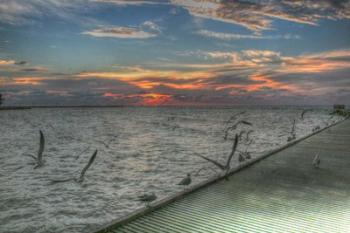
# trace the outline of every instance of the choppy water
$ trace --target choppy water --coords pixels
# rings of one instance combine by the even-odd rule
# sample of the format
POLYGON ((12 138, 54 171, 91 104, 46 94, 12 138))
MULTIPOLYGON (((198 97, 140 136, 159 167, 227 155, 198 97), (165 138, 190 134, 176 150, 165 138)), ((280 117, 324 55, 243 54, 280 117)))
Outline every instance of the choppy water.
MULTIPOLYGON (((193 185, 214 176, 213 165, 193 154, 198 153, 220 161, 225 161, 232 146, 232 140, 224 140, 225 122, 234 114, 245 109, 197 109, 175 108, 100 108, 76 109, 36 109, 21 111, 0 111, 0 232, 10 233, 30 232, 87 232, 143 206, 135 197, 146 192, 155 192, 160 199, 183 189, 176 185, 187 173, 195 174, 200 168, 207 167, 204 171, 193 177, 193 185), (73 182, 50 185, 50 180, 64 178, 77 177, 95 149, 99 149, 95 163, 87 172, 83 186, 73 182), (36 154, 39 146, 39 128, 45 133, 46 147, 44 153, 46 162, 44 167, 33 170, 32 159, 24 154, 36 154)), ((306 113, 304 121, 300 119, 301 109, 246 109, 246 113, 238 117, 253 123, 251 138, 255 140, 247 149, 243 144, 239 144, 239 150, 249 150, 256 157, 286 143, 293 119, 297 119, 296 130, 297 138, 311 133, 313 128, 317 126, 324 127, 341 119, 337 117, 330 118, 329 111, 321 110, 306 113)), ((237 166, 238 162, 236 156, 232 162, 232 167, 237 166)), ((248 130, 250 126, 242 126, 238 131, 244 128, 248 130)))

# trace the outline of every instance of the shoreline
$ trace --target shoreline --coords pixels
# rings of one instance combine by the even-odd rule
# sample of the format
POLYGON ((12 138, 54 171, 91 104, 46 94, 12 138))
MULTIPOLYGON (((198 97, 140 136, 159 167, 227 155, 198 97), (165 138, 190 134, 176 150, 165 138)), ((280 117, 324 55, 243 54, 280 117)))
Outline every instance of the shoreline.
POLYGON ((0 107, 0 111, 3 110, 25 110, 33 108, 31 107, 0 107))
POLYGON ((155 108, 159 108, 190 109, 248 109, 274 109, 272 110, 279 109, 326 109, 330 110, 333 109, 333 105, 304 105, 306 106, 298 105, 262 105, 264 106, 257 105, 245 106, 247 105, 224 106, 181 106, 163 105, 155 106, 121 105, 76 105, 56 106, 46 105, 38 106, 32 105, 34 106, 6 106, 0 107, 0 110, 14 110, 37 109, 55 109, 78 108, 155 108))

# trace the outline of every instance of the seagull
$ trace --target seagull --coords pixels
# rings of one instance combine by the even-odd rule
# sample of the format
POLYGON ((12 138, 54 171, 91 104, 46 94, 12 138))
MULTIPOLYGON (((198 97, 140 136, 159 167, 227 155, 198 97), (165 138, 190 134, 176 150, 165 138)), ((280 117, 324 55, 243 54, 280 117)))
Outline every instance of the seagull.
POLYGON ((82 183, 84 181, 84 177, 86 172, 91 165, 94 161, 96 157, 98 151, 96 149, 95 151, 91 157, 88 163, 83 169, 81 172, 80 177, 74 181, 78 182, 76 183, 82 183))
POLYGON ((29 156, 35 160, 36 164, 37 165, 33 168, 36 169, 43 166, 44 164, 43 157, 43 153, 45 146, 45 140, 43 132, 40 130, 39 129, 40 137, 39 149, 36 157, 30 154, 25 154, 28 156, 29 156))
POLYGON ((305 110, 303 110, 301 114, 300 119, 303 120, 304 119, 304 115, 308 112, 312 110, 307 109, 305 110))
POLYGON ((91 156, 89 161, 87 165, 83 168, 80 174, 79 178, 71 178, 59 180, 51 180, 51 184, 61 183, 70 181, 74 181, 78 183, 82 183, 84 181, 84 177, 86 172, 90 166, 91 166, 95 159, 97 154, 98 150, 95 150, 95 151, 92 156, 91 156))
POLYGON ((244 162, 245 160, 245 159, 242 153, 239 154, 239 160, 238 158, 239 162, 244 162))
POLYGON ((230 130, 234 130, 236 129, 238 125, 242 124, 250 126, 253 126, 253 124, 249 122, 244 120, 241 120, 239 121, 233 125, 226 128, 224 131, 225 134, 224 139, 227 140, 228 136, 230 130))
POLYGON ((237 148, 238 142, 238 134, 236 134, 232 149, 232 150, 229 156, 225 165, 222 164, 216 161, 199 154, 195 153, 195 155, 200 157, 212 163, 217 166, 217 167, 223 171, 226 171, 225 177, 227 175, 230 169, 230 163, 235 152, 237 148))
POLYGON ((191 179, 191 175, 189 172, 186 177, 181 180, 178 184, 178 185, 182 185, 186 186, 190 185, 192 181, 191 179))
POLYGON ((317 126, 313 128, 312 131, 315 132, 319 130, 320 130, 320 126, 317 126))
POLYGON ((145 202, 147 207, 148 205, 149 207, 149 203, 157 199, 157 197, 153 191, 152 193, 148 194, 143 194, 145 195, 138 196, 138 200, 142 202, 145 202))
POLYGON ((227 125, 237 118, 237 116, 241 115, 246 113, 246 111, 245 111, 238 113, 231 116, 230 119, 226 122, 226 126, 227 125))
POLYGON ((295 138, 295 135, 293 135, 287 138, 287 142, 291 142, 291 141, 295 140, 296 136, 295 138))
POLYGON ((319 168, 320 162, 321 162, 319 156, 319 154, 316 154, 313 160, 312 164, 315 168, 319 168))
POLYGON ((249 159, 247 160, 251 159, 251 155, 250 152, 246 152, 248 151, 244 152, 242 155, 246 158, 244 159, 249 159))

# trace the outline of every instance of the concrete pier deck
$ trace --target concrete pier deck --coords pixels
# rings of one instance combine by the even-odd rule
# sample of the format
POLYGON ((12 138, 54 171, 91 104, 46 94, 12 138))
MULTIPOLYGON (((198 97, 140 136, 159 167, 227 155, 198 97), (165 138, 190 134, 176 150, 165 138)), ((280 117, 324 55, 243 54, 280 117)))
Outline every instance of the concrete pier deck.
POLYGON ((221 179, 194 191, 177 200, 147 212, 141 212, 128 219, 124 219, 108 226, 96 232, 121 233, 131 232, 140 233, 151 233, 162 232, 166 233, 209 232, 221 233, 238 232, 278 232, 285 233, 289 232, 342 233, 350 232, 350 119, 338 124, 269 156, 254 164, 230 175, 229 181, 221 179), (321 160, 320 168, 313 168, 312 163, 315 153, 319 153, 321 160))

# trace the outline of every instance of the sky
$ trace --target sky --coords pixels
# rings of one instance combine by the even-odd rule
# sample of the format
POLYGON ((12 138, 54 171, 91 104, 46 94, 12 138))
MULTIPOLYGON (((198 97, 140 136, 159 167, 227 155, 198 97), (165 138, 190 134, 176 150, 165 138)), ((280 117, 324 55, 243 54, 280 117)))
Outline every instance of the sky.
POLYGON ((209 0, 0 0, 0 92, 5 98, 5 104, 14 106, 71 105, 197 106, 270 105, 311 105, 350 104, 350 0, 209 0))

